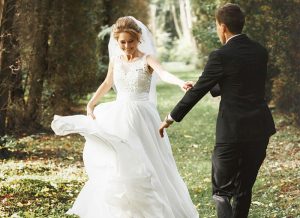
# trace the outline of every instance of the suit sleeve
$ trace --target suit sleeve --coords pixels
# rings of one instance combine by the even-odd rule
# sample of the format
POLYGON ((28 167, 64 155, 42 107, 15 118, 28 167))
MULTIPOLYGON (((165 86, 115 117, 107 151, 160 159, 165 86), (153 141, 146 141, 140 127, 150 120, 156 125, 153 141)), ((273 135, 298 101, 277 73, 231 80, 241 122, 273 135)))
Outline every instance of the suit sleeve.
POLYGON ((221 92, 219 84, 216 84, 210 91, 210 95, 211 93, 212 97, 216 97, 221 95, 221 92))
POLYGON ((201 76, 199 78, 194 87, 187 91, 183 98, 179 101, 170 114, 173 119, 177 122, 180 122, 184 117, 194 106, 202 97, 214 87, 223 76, 223 70, 220 57, 220 56, 217 49, 217 51, 212 52, 209 57, 208 61, 201 76))

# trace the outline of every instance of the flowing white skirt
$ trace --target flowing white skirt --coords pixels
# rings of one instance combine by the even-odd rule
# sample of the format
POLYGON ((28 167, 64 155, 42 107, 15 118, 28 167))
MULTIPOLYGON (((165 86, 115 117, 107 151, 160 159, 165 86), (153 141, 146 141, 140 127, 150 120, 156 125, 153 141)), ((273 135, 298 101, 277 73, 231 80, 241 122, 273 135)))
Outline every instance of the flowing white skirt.
POLYGON ((64 116, 55 116, 51 126, 57 135, 64 135, 72 133, 78 133, 84 136, 86 141, 83 153, 84 166, 89 178, 77 198, 73 206, 67 213, 78 215, 85 218, 195 218, 199 216, 195 207, 192 202, 186 186, 178 172, 167 135, 163 138, 159 137, 158 129, 161 121, 155 105, 146 100, 133 100, 129 98, 122 98, 115 101, 98 105, 94 111, 96 121, 84 115, 64 116))

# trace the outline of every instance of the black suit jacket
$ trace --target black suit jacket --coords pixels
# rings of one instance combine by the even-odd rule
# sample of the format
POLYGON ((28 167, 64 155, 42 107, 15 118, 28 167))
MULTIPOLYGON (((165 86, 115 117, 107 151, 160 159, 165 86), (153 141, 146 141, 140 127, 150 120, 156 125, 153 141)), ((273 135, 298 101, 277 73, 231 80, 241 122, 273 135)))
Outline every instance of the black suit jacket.
POLYGON ((213 95, 221 94, 221 99, 217 121, 216 130, 216 143, 231 143, 247 141, 253 141, 267 138, 276 132, 274 122, 270 111, 265 100, 265 84, 267 69, 268 54, 265 48, 250 39, 244 33, 231 39, 223 46, 210 54, 209 59, 202 74, 192 89, 188 91, 171 112, 171 116, 175 121, 180 122, 183 118, 192 108, 207 92, 211 90, 213 95), (221 92, 218 91, 217 83, 221 92), (217 88, 215 92, 213 88, 217 88))

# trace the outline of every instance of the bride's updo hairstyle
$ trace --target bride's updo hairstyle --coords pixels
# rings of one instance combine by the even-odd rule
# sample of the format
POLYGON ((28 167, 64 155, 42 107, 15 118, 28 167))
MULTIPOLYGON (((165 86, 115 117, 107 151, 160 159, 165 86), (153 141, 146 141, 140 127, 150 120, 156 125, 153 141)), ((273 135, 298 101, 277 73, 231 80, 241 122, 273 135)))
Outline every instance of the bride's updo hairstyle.
POLYGON ((140 41, 141 36, 142 32, 141 28, 139 27, 133 19, 128 16, 124 16, 126 17, 120 17, 116 22, 113 27, 113 36, 117 41, 120 34, 120 33, 125 32, 129 33, 130 35, 140 41))

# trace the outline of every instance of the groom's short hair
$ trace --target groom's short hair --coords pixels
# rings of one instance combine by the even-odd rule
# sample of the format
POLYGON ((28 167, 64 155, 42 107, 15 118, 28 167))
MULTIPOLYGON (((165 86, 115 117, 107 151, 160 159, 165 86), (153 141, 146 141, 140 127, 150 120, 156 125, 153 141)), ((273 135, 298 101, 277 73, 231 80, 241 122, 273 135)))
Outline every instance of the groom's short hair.
POLYGON ((218 9, 215 14, 216 19, 219 24, 223 23, 224 24, 225 24, 230 32, 234 34, 238 34, 241 33, 244 26, 245 20, 245 16, 243 12, 240 7, 236 4, 230 3, 228 3, 218 9))

